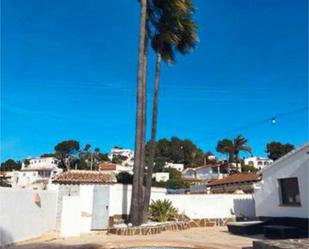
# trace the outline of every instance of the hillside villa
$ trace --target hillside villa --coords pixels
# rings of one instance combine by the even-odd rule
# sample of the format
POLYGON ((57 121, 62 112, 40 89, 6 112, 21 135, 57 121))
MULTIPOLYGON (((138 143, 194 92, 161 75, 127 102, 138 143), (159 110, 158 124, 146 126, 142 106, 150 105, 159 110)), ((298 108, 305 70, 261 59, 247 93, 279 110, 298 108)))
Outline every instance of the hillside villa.
POLYGON ((13 187, 32 188, 41 189, 45 188, 51 178, 57 175, 63 171, 58 167, 59 163, 59 160, 53 157, 39 157, 37 158, 33 158, 23 161, 20 171, 14 171, 12 174, 12 178, 11 183, 13 187))
POLYGON ((254 167, 255 168, 258 170, 260 170, 273 163, 273 160, 268 158, 260 157, 253 156, 255 157, 244 158, 244 164, 250 166, 254 167))

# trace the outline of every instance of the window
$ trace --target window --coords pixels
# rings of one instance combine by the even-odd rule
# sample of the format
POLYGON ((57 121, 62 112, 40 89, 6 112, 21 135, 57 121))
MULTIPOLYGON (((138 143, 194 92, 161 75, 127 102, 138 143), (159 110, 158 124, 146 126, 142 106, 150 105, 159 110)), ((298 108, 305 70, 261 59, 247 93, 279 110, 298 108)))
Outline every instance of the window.
POLYGON ((301 205, 300 198, 299 190, 298 179, 295 177, 291 178, 287 178, 279 179, 280 188, 281 200, 281 204, 284 205, 288 205, 299 206, 301 205))
POLYGON ((254 166, 254 162, 253 161, 249 161, 248 164, 250 166, 254 166))
POLYGON ((258 160, 258 165, 263 165, 263 162, 259 161, 258 160))

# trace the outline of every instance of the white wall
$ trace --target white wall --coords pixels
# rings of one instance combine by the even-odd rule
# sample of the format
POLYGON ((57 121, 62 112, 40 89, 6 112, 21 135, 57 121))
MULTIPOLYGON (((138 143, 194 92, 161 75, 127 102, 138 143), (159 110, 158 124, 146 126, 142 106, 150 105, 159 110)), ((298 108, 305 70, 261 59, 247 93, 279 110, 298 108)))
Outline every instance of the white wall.
POLYGON ((167 199, 171 200, 173 204, 178 210, 180 213, 184 213, 189 217, 194 219, 203 218, 226 218, 233 217, 234 212, 238 216, 246 216, 251 217, 255 216, 254 203, 252 195, 242 194, 237 195, 235 194, 195 194, 193 195, 166 195, 167 199))
MULTIPOLYGON (((131 185, 115 184, 110 186, 110 203, 109 208, 110 216, 112 216, 118 214, 129 214, 130 210, 131 196, 131 191, 132 187, 131 185)), ((165 197, 166 190, 162 188, 152 188, 152 194, 151 198, 154 199, 164 199, 165 197)))
MULTIPOLYGON (((166 194, 166 190, 161 188, 152 188, 151 200, 164 199, 168 199, 172 201, 173 205, 177 208, 180 213, 184 213, 191 218, 224 218, 233 217, 232 213, 236 213, 237 216, 248 216, 252 217, 255 216, 254 203, 252 195, 248 194, 212 194, 208 195, 204 194, 190 195, 178 195, 166 194)), ((131 199, 131 185, 126 185, 117 184, 110 186, 110 216, 117 214, 129 214, 131 199)))
POLYGON ((29 239, 40 236, 45 233, 51 231, 55 228, 56 218, 56 211, 57 193, 52 191, 39 191, 19 189, 9 188, 0 188, 0 246, 11 243, 29 239), (41 200, 41 205, 39 206, 33 201, 37 193, 41 200))
POLYGON ((309 218, 308 215, 308 170, 309 164, 307 151, 309 150, 309 146, 307 145, 298 150, 287 155, 271 165, 267 167, 262 171, 263 179, 261 183, 255 188, 255 196, 256 212, 257 216, 280 217, 290 217, 309 218), (278 179, 283 178, 287 178, 290 177, 298 177, 301 205, 300 207, 284 206, 280 205, 280 192, 278 179))
MULTIPOLYGON (((91 228, 91 216, 83 215, 82 210, 82 198, 79 196, 64 196, 63 199, 62 215, 61 219, 60 236, 64 237, 73 236, 79 236, 83 233, 87 233, 90 232, 91 228)), ((91 206, 92 204, 92 199, 91 201, 91 206)))
POLYGON ((80 185, 80 198, 81 212, 83 212, 87 213, 91 215, 92 211, 93 203, 93 195, 94 185, 80 185))

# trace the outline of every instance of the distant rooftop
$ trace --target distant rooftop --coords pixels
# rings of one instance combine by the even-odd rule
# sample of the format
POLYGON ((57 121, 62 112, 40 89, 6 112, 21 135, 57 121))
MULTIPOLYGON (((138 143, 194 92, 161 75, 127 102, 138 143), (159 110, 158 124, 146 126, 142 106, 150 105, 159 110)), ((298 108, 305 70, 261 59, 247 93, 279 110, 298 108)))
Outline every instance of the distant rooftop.
POLYGON ((111 184, 116 182, 114 175, 97 171, 79 170, 69 170, 56 176, 52 181, 53 183, 66 184, 111 184))
POLYGON ((113 163, 107 162, 103 162, 99 164, 99 169, 102 171, 111 170, 115 170, 117 169, 117 165, 113 163))
POLYGON ((260 175, 252 173, 240 173, 236 174, 230 175, 221 179, 216 180, 208 184, 208 186, 215 186, 227 184, 244 182, 259 181, 260 177, 260 175))

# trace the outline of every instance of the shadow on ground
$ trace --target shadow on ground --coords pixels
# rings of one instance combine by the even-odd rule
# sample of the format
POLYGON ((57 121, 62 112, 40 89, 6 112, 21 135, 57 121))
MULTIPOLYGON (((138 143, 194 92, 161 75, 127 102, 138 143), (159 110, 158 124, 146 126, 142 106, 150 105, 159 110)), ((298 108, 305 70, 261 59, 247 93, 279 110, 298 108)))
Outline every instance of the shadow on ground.
POLYGON ((3 248, 8 249, 97 249, 102 248, 101 246, 93 244, 84 244, 74 245, 70 245, 47 243, 30 243, 32 244, 20 245, 13 245, 5 247, 3 248))

